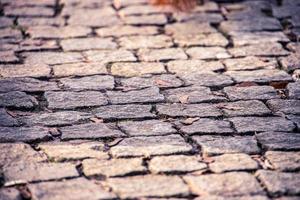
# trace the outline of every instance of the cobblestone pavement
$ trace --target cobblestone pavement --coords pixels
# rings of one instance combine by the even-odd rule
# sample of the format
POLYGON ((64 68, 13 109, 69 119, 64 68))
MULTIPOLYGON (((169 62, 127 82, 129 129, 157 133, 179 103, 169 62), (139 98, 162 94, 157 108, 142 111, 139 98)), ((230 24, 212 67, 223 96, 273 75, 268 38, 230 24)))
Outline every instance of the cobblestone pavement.
POLYGON ((300 46, 297 41, 300 37, 300 0, 288 0, 208 1, 189 13, 171 13, 149 6, 146 0, 122 0, 114 3, 109 0, 1 0, 1 13, 0 21, 0 200, 34 199, 39 200, 163 199, 230 200, 300 200, 300 46))

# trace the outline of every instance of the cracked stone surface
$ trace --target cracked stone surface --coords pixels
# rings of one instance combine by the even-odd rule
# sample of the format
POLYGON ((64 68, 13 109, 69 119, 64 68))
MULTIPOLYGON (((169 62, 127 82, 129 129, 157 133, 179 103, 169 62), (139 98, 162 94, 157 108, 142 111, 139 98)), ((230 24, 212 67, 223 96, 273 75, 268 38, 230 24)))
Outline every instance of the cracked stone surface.
POLYGON ((300 104, 300 70, 300 20, 299 16, 300 4, 295 0, 205 0, 187 12, 151 5, 148 0, 41 0, 37 1, 23 0, 0 0, 0 183, 0 199, 9 200, 33 199, 48 200, 90 200, 126 199, 223 200, 299 200, 300 104))

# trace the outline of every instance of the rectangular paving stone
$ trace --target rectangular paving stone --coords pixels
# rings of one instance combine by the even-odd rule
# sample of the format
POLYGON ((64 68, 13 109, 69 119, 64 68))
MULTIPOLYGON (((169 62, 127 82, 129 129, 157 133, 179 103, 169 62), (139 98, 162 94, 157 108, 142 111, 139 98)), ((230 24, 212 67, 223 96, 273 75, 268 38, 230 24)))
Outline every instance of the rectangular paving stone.
POLYGON ((268 151, 264 154, 266 158, 275 170, 291 172, 296 171, 300 169, 300 152, 293 152, 275 151, 268 151))
POLYGON ((248 70, 267 69, 274 69, 278 66, 277 61, 271 58, 261 57, 249 56, 241 58, 227 59, 223 61, 228 71, 239 71, 248 70))
POLYGON ((91 33, 91 29, 87 27, 83 26, 72 26, 72 25, 61 27, 52 26, 48 26, 44 25, 45 26, 33 26, 29 27, 27 31, 31 38, 36 39, 59 39, 77 37, 82 37, 86 36, 91 33))
POLYGON ((300 99, 300 82, 297 82, 293 83, 289 83, 287 87, 289 95, 290 98, 295 99, 300 99))
POLYGON ((283 173, 274 171, 260 170, 256 173, 256 175, 261 182, 265 185, 269 193, 273 195, 277 194, 278 195, 283 194, 292 195, 296 195, 300 193, 300 174, 298 173, 283 173))
POLYGON ((41 141, 48 140, 52 137, 51 136, 49 133, 48 129, 41 127, 0 127, 0 142, 28 142, 41 141))
POLYGON ((152 107, 151 105, 110 105, 108 106, 104 106, 93 110, 93 112, 97 117, 105 119, 129 119, 148 118, 152 118, 156 116, 150 112, 152 107))
POLYGON ((173 155, 175 156, 160 156, 152 158, 149 163, 149 168, 152 173, 157 173, 155 174, 164 173, 180 173, 198 171, 203 170, 207 167, 205 163, 201 162, 199 158, 195 156, 177 155, 173 155))
POLYGON ((150 48, 163 48, 170 47, 173 45, 172 40, 173 39, 169 37, 164 35, 147 36, 143 36, 139 35, 137 36, 132 36, 122 37, 118 39, 118 41, 121 47, 122 47, 125 49, 131 49, 150 48))
POLYGON ((184 51, 180 48, 167 48, 163 49, 139 49, 137 53, 138 56, 141 61, 152 62, 156 61, 173 60, 185 60, 188 58, 184 51))
POLYGON ((222 115, 219 109, 218 109, 213 105, 205 103, 201 104, 163 104, 157 105, 157 110, 160 115, 166 115, 172 117, 177 117, 181 116, 188 117, 217 117, 222 115))
POLYGON ((147 74, 157 74, 166 73, 164 66, 162 63, 154 62, 147 62, 131 63, 127 62, 129 63, 116 63, 112 64, 111 69, 111 71, 112 75, 130 77, 135 76, 139 76, 147 74))
POLYGON ((222 87, 232 85, 234 82, 231 77, 223 74, 213 73, 207 73, 203 72, 205 73, 194 74, 190 74, 188 73, 184 75, 181 77, 185 82, 188 85, 197 85, 211 87, 222 87))
POLYGON ((7 112, 4 108, 0 108, 0 126, 17 126, 19 124, 17 120, 7 113, 7 112))
POLYGON ((108 138, 122 137, 126 136, 120 131, 119 130, 110 128, 109 126, 103 123, 89 123, 85 124, 71 126, 67 126, 58 129, 60 130, 62 134, 61 138, 62 140, 79 139, 87 139, 108 138))
POLYGON ((57 90, 59 89, 56 83, 54 82, 45 81, 41 81, 37 79, 29 78, 3 78, 1 79, 0 80, 0 92, 20 91, 31 92, 39 92, 49 90, 57 90))
POLYGON ((231 56, 227 51, 225 48, 219 47, 191 47, 186 50, 186 53, 193 59, 221 59, 230 58, 231 56))
POLYGON ((106 105, 108 104, 108 100, 107 99, 104 95, 103 93, 95 91, 85 91, 87 92, 81 91, 83 92, 46 92, 45 95, 44 95, 48 103, 48 108, 51 109, 71 109, 81 107, 90 107, 106 105))
POLYGON ((195 142, 201 146, 202 151, 204 155, 209 155, 207 156, 229 153, 231 154, 234 153, 259 154, 260 150, 254 137, 250 136, 237 136, 233 137, 229 136, 193 136, 192 138, 195 142))
POLYGON ((80 141, 76 143, 65 143, 67 142, 61 143, 43 143, 38 145, 39 148, 46 154, 49 159, 57 162, 64 161, 80 160, 90 158, 95 158, 101 160, 107 159, 109 158, 108 154, 104 151, 104 144, 100 142, 80 142, 80 141))
POLYGON ((85 199, 93 200, 106 199, 112 199, 116 198, 116 195, 108 191, 102 186, 96 183, 92 180, 88 180, 84 178, 77 178, 63 181, 43 182, 40 183, 30 184, 29 187, 33 197, 37 199, 44 200, 50 199, 55 200, 60 200, 63 196, 63 198, 76 200, 85 199))
POLYGON ((124 17, 124 23, 128 25, 163 25, 167 23, 167 17, 165 15, 161 14, 156 14, 154 15, 140 15, 139 17, 133 16, 128 16, 124 17))
POLYGON ((185 176, 184 179, 190 187, 195 194, 202 195, 209 195, 232 196, 253 195, 264 194, 263 190, 260 186, 258 182, 253 175, 245 172, 229 172, 231 173, 219 174, 214 174, 198 176, 185 176))
POLYGON ((109 100, 112 104, 119 104, 138 103, 153 103, 162 102, 164 101, 164 97, 163 95, 159 93, 159 88, 155 87, 150 87, 152 88, 141 89, 143 90, 131 91, 126 92, 116 91, 108 91, 107 93, 109 100))
POLYGON ((138 158, 133 158, 131 159, 115 159, 105 160, 87 159, 82 162, 83 170, 84 175, 88 177, 113 177, 124 176, 132 174, 141 173, 145 173, 147 170, 145 166, 143 166, 143 164, 142 159, 138 158))
POLYGON ((35 125, 55 126, 71 125, 88 119, 92 116, 91 115, 87 113, 74 111, 63 111, 65 112, 45 113, 35 113, 27 116, 21 117, 18 119, 23 123, 30 126, 35 125))
POLYGON ((250 45, 246 46, 228 49, 229 53, 234 57, 257 56, 285 56, 289 55, 289 52, 284 49, 283 48, 281 44, 277 43, 260 43, 258 44, 250 45))
POLYGON ((281 117, 235 117, 233 118, 229 118, 229 119, 234 125, 234 126, 239 133, 255 132, 272 131, 292 131, 295 127, 293 123, 292 122, 281 117))
POLYGON ((264 132, 256 135, 257 139, 261 145, 263 149, 272 150, 299 150, 300 148, 300 135, 296 133, 280 132, 264 132))
POLYGON ((190 135, 194 135, 194 134, 198 135, 211 134, 219 134, 226 135, 230 133, 233 133, 234 131, 231 127, 230 123, 227 121, 217 120, 202 118, 200 119, 199 119, 192 124, 187 126, 183 126, 180 130, 184 133, 190 135))
POLYGON ((66 163, 38 163, 40 164, 33 163, 29 164, 29 163, 24 164, 20 163, 18 163, 18 165, 8 167, 4 167, 3 172, 5 180, 5 183, 8 184, 15 182, 21 182, 23 183, 37 181, 44 181, 58 179, 75 177, 79 175, 74 164, 66 163))
POLYGON ((253 82, 260 83, 279 82, 287 82, 292 81, 292 77, 284 71, 275 69, 273 70, 265 70, 245 71, 229 71, 225 72, 225 74, 231 77, 237 82, 239 83, 244 82, 253 82))
POLYGON ((189 86, 191 87, 187 87, 172 89, 164 90, 163 93, 166 97, 166 101, 173 103, 177 103, 184 101, 183 103, 194 103, 211 102, 215 102, 226 101, 226 100, 225 96, 217 95, 214 94, 209 88, 200 86, 189 86))
POLYGON ((101 74, 108 74, 107 67, 106 69, 106 64, 101 62, 90 62, 88 63, 78 63, 68 64, 56 65, 52 66, 53 72, 55 77, 78 76, 92 75, 101 74))
POLYGON ((87 90, 98 90, 113 89, 115 84, 114 79, 112 76, 103 76, 95 75, 93 76, 89 76, 78 78, 69 78, 59 79, 59 81, 62 85, 62 87, 66 89, 78 91, 87 90))
POLYGON ((136 121, 130 121, 120 122, 118 123, 118 127, 129 136, 159 136, 172 134, 177 132, 170 123, 162 121, 156 120, 147 120, 145 121, 140 121, 142 122, 136 121))
POLYGON ((182 137, 178 135, 171 135, 169 136, 144 137, 139 137, 127 138, 123 139, 118 145, 114 146, 110 149, 110 152, 113 157, 128 157, 145 156, 160 155, 164 155, 184 153, 190 152, 193 148, 187 143, 186 143, 182 137))
POLYGON ((128 62, 137 60, 133 53, 129 51, 120 49, 116 50, 93 50, 84 52, 84 56, 88 59, 87 60, 94 62, 101 62, 105 63, 112 62, 124 62, 128 61, 128 62))
POLYGON ((16 91, 11 91, 13 92, 1 93, 0 96, 0 107, 9 107, 22 108, 26 108, 28 109, 33 108, 38 105, 38 102, 36 98, 32 96, 25 94, 27 93, 16 91))
POLYGON ((241 101, 226 103, 221 103, 216 106, 221 109, 224 113, 225 115, 230 117, 243 116, 264 116, 269 115, 271 114, 271 110, 268 109, 266 105, 262 102, 257 100, 251 100, 247 101, 241 101))
POLYGON ((111 40, 113 39, 111 38, 97 38, 93 37, 95 38, 85 38, 71 39, 61 40, 61 42, 60 43, 64 51, 79 51, 88 50, 107 49, 115 49, 117 48, 117 44, 111 40))
POLYGON ((275 89, 271 86, 256 86, 242 87, 238 87, 232 86, 234 87, 226 87, 225 86, 224 91, 228 97, 231 101, 242 100, 255 100, 253 99, 262 100, 266 100, 279 98, 275 89))
POLYGON ((239 153, 241 154, 225 154, 218 156, 212 157, 213 161, 213 162, 209 164, 209 169, 215 173, 220 173, 234 171, 246 171, 255 170, 259 168, 259 164, 248 155, 239 153))
POLYGON ((181 196, 185 196, 189 195, 189 190, 180 177, 176 176, 172 176, 150 175, 144 176, 139 176, 124 178, 112 178, 107 181, 108 185, 122 198, 129 198, 150 197, 160 197, 181 196))
POLYGON ((112 36, 116 37, 134 35, 154 35, 158 33, 158 28, 154 26, 139 26, 141 27, 136 26, 124 25, 119 25, 121 26, 116 26, 106 27, 98 29, 96 29, 96 33, 101 37, 105 37, 112 36))
POLYGON ((285 114, 300 114, 300 100, 287 100, 279 99, 275 100, 276 99, 267 101, 267 104, 270 109, 275 112, 281 112, 285 114))

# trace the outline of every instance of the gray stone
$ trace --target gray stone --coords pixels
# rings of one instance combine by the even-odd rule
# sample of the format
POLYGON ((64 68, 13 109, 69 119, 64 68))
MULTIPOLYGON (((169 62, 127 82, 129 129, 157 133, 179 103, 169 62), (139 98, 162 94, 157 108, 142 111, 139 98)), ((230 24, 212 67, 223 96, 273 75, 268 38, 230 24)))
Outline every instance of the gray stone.
POLYGON ((117 44, 111 40, 113 39, 111 38, 79 38, 77 39, 69 39, 63 40, 61 41, 61 45, 64 51, 79 51, 88 50, 107 49, 115 49, 117 48, 117 44))
POLYGON ((262 116, 269 115, 272 113, 271 112, 263 102, 256 100, 251 100, 247 101, 241 101, 226 103, 221 103, 217 105, 223 111, 225 115, 230 117, 241 116, 253 116, 251 115, 258 116, 262 116))
POLYGON ((221 87, 228 86, 234 83, 232 79, 229 76, 221 74, 213 73, 205 73, 201 74, 187 74, 183 76, 182 75, 182 79, 186 82, 186 84, 205 86, 210 87, 221 87))
POLYGON ((261 182, 265 185, 269 193, 274 194, 272 195, 278 194, 276 195, 285 194, 292 195, 296 195, 300 193, 300 174, 298 173, 283 173, 274 171, 260 170, 259 170, 256 175, 261 182))
POLYGON ((181 48, 166 48, 164 49, 140 49, 137 54, 140 60, 143 61, 151 62, 152 61, 156 61, 175 60, 185 60, 188 58, 187 56, 181 48))
POLYGON ((17 120, 7 113, 7 112, 4 108, 0 108, 0 126, 17 126, 19 124, 17 120))
POLYGON ((235 117, 229 119, 234 125, 236 129, 239 133, 255 132, 272 131, 291 131, 295 128, 294 124, 290 121, 286 120, 285 118, 279 117, 235 117))
POLYGON ((106 63, 111 62, 124 62, 129 61, 127 62, 133 61, 137 61, 137 60, 133 53, 129 51, 120 49, 116 50, 93 50, 84 52, 84 55, 89 61, 106 63))
POLYGON ((61 198, 76 200, 86 199, 93 200, 97 200, 112 199, 116 198, 116 195, 108 191, 102 186, 96 183, 92 180, 88 180, 84 178, 78 178, 62 181, 44 182, 32 184, 28 185, 31 192, 32 192, 33 198, 44 200, 50 199, 53 200, 61 200, 61 198))
POLYGON ((275 170, 284 171, 296 171, 300 169, 300 152, 292 152, 274 151, 268 151, 264 154, 266 158, 275 170))
POLYGON ((98 108, 93 111, 97 117, 105 119, 128 119, 147 118, 152 118, 156 116, 150 112, 152 107, 150 106, 152 105, 108 105, 110 106, 106 106, 98 108))
POLYGON ((89 91, 85 92, 84 91, 80 92, 47 92, 45 93, 45 97, 48 103, 48 108, 51 109, 71 109, 81 107, 91 107, 104 105, 108 104, 107 98, 105 97, 103 93, 95 91, 89 91))
POLYGON ((172 176, 150 175, 144 176, 136 176, 124 178, 114 178, 108 179, 107 183, 120 197, 125 199, 129 198, 152 197, 150 196, 159 197, 182 196, 186 196, 190 193, 188 188, 179 176, 172 176))
POLYGON ((141 156, 164 155, 168 155, 173 154, 186 153, 191 152, 192 148, 189 144, 187 144, 181 136, 177 135, 172 135, 168 136, 145 137, 139 137, 127 138, 123 139, 118 145, 114 146, 110 149, 110 152, 113 157, 131 157, 141 156))
POLYGON ((275 112, 281 112, 285 114, 300 114, 300 100, 292 100, 275 99, 267 101, 267 106, 268 104, 269 108, 275 112))
POLYGON ((62 134, 61 138, 62 140, 77 139, 90 139, 105 138, 109 138, 122 137, 126 135, 115 129, 110 128, 108 125, 101 123, 89 123, 87 124, 86 124, 70 126, 63 127, 58 130, 60 130, 62 134))
POLYGON ((300 148, 300 135, 296 133, 278 132, 265 132, 256 135, 257 139, 261 145, 263 149, 272 150, 299 150, 300 148))
POLYGON ((230 172, 223 174, 214 174, 198 176, 185 176, 184 179, 191 188, 193 192, 199 195, 206 195, 211 194, 209 195, 232 196, 255 195, 264 193, 258 182, 253 175, 245 172, 230 172))
POLYGON ((109 99, 112 104, 119 104, 138 103, 152 103, 163 102, 164 100, 164 96, 159 93, 159 88, 155 87, 150 87, 152 88, 141 89, 143 90, 131 91, 126 92, 116 91, 108 91, 107 94, 109 99))
POLYGON ((188 117, 217 117, 222 115, 219 109, 217 109, 214 105, 208 104, 159 104, 161 105, 157 105, 157 110, 160 115, 166 115, 172 117, 177 117, 181 116, 188 117))
POLYGON ((15 127, 0 127, 0 141, 3 142, 30 142, 39 141, 48 140, 52 137, 51 136, 46 128, 40 127, 15 127))
POLYGON ((243 87, 239 87, 233 86, 235 87, 228 87, 224 88, 224 91, 228 97, 231 101, 242 100, 255 100, 253 99, 262 100, 266 100, 279 98, 275 89, 271 86, 255 86, 243 87))
POLYGON ((200 86, 192 86, 188 87, 184 87, 182 88, 171 89, 163 91, 167 101, 173 103, 180 103, 178 102, 187 103, 194 103, 211 102, 215 102, 226 101, 226 100, 225 96, 217 95, 212 92, 209 88, 200 86))
POLYGON ((183 126, 181 129, 181 131, 185 133, 190 135, 194 134, 198 135, 205 134, 219 134, 226 135, 234 132, 231 127, 230 123, 227 121, 216 120, 210 119, 201 118, 192 124, 187 126, 183 126))
POLYGON ((191 47, 186 50, 186 53, 193 59, 222 59, 229 58, 232 56, 230 55, 229 55, 226 49, 221 47, 191 47))
POLYGON ((90 76, 78 78, 69 78, 59 79, 59 81, 62 85, 64 88, 77 91, 86 90, 94 90, 113 89, 114 87, 114 78, 111 76, 102 76, 97 75, 93 76, 90 76))
POLYGON ((78 123, 85 120, 90 119, 91 115, 87 113, 74 111, 65 111, 65 112, 45 113, 37 113, 22 117, 19 118, 20 121, 25 124, 30 126, 35 125, 55 126, 72 125, 70 124, 78 123))
POLYGON ((167 135, 171 134, 176 133, 176 129, 173 128, 172 124, 165 122, 157 120, 148 120, 146 121, 140 121, 142 122, 134 121, 130 121, 120 122, 118 123, 118 127, 128 135, 131 136, 158 136, 167 135))
POLYGON ((209 169, 215 173, 221 173, 231 171, 247 171, 254 170, 258 169, 259 166, 257 162, 250 157, 249 155, 245 154, 223 154, 223 155, 212 157, 213 161, 213 162, 209 164, 209 169))
POLYGON ((287 87, 289 93, 289 97, 295 99, 300 99, 300 82, 297 82, 293 83, 289 83, 287 87))
POLYGON ((143 36, 140 35, 136 36, 131 36, 119 38, 119 40, 120 46, 126 49, 131 49, 150 48, 163 48, 170 47, 173 45, 172 40, 170 37, 163 35, 147 36, 143 36))
POLYGON ((13 91, 14 92, 9 92, 0 94, 0 107, 8 107, 25 108, 29 108, 27 109, 33 108, 38 105, 38 101, 32 96, 28 95, 27 94, 23 92, 13 91))
POLYGON ((229 153, 240 153, 253 154, 257 154, 261 151, 260 150, 254 137, 250 136, 237 136, 233 137, 227 136, 192 136, 193 140, 195 141, 201 146, 203 154, 208 155, 215 155, 229 153))

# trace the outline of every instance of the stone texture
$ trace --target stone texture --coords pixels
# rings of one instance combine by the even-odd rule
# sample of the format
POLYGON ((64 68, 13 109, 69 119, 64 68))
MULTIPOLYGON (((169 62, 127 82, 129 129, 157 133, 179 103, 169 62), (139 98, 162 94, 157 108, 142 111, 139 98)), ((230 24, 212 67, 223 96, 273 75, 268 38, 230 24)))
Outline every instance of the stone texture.
POLYGON ((126 135, 115 129, 111 128, 107 125, 103 123, 87 123, 89 124, 85 124, 70 126, 63 127, 58 130, 60 130, 62 134, 61 138, 62 140, 79 139, 90 139, 105 138, 109 138, 122 137, 126 135))
POLYGON ((63 181, 45 182, 38 183, 29 185, 29 188, 34 198, 42 200, 52 199, 53 200, 60 200, 64 198, 75 200, 86 199, 94 200, 105 199, 113 199, 117 197, 108 191, 103 187, 96 183, 88 180, 84 178, 78 178, 76 179, 72 179, 63 181))
POLYGON ((39 144, 38 147, 47 155, 50 160, 57 161, 57 162, 61 161, 76 160, 80 160, 88 158, 96 158, 100 160, 107 159, 109 158, 108 154, 104 152, 104 144, 99 142, 81 142, 76 143, 51 143, 39 144))
POLYGON ((250 136, 237 136, 233 137, 229 136, 228 137, 222 136, 192 136, 193 140, 201 146, 202 150, 202 152, 206 155, 215 155, 227 153, 240 153, 253 154, 257 154, 261 151, 260 150, 257 145, 257 143, 254 137, 250 136))
POLYGON ((122 26, 118 26, 106 27, 98 29, 96 31, 97 34, 102 37, 113 36, 117 37, 121 36, 134 35, 153 35, 158 33, 158 28, 153 26, 145 26, 139 27, 135 26, 123 25, 122 26))
POLYGON ((258 169, 259 166, 257 162, 252 159, 249 155, 245 154, 223 154, 223 155, 212 157, 213 161, 213 162, 209 164, 209 169, 215 173, 220 173, 232 171, 243 171, 254 170, 258 169))
POLYGON ((133 53, 129 51, 120 49, 121 50, 100 50, 96 51, 96 50, 84 52, 85 57, 90 61, 97 62, 101 62, 105 63, 110 62, 124 62, 128 61, 128 62, 137 60, 133 53))
POLYGON ((73 90, 77 91, 88 90, 96 90, 113 89, 114 87, 114 78, 111 76, 102 76, 97 75, 93 76, 90 76, 78 78, 69 78, 59 79, 59 81, 65 89, 73 90))
POLYGON ((298 173, 283 173, 274 171, 260 170, 259 170, 256 175, 260 180, 266 187, 269 193, 274 194, 282 194, 295 195, 300 193, 299 189, 300 187, 300 174, 298 173))
POLYGON ((262 189, 257 181, 254 176, 248 173, 242 172, 229 172, 231 173, 219 174, 215 174, 199 176, 185 176, 184 179, 188 184, 191 188, 194 193, 201 195, 211 195, 230 196, 255 195, 264 193, 262 189), (247 182, 247 184, 243 183, 247 182))
POLYGON ((108 104, 107 98, 105 97, 103 93, 94 91, 91 91, 87 92, 47 92, 45 93, 45 97, 48 103, 48 108, 51 109, 71 109, 81 107, 91 107, 104 105, 108 104))
POLYGON ((215 120, 211 119, 201 118, 192 124, 187 126, 184 126, 180 129, 183 133, 191 135, 194 134, 198 135, 207 134, 220 134, 225 135, 234 132, 229 122, 227 121, 215 120))
POLYGON ((164 96, 159 93, 159 88, 155 87, 150 87, 152 88, 141 89, 143 90, 131 91, 126 92, 112 91, 108 91, 107 94, 109 99, 112 104, 118 104, 137 103, 155 103, 164 101, 164 96))
POLYGON ((287 87, 289 93, 289 97, 295 99, 300 99, 300 82, 297 82, 293 83, 289 83, 287 87))
POLYGON ((217 47, 191 47, 186 50, 186 53, 193 59, 222 59, 229 58, 232 56, 230 56, 225 48, 217 47))
POLYGON ((272 113, 271 112, 266 106, 263 102, 256 100, 250 100, 248 101, 239 101, 235 102, 225 103, 218 104, 218 107, 223 111, 225 115, 230 117, 243 116, 264 116, 269 115, 272 113))
POLYGON ((105 119, 128 119, 147 118, 153 118, 155 115, 150 112, 151 108, 151 105, 108 105, 110 106, 106 106, 98 108, 93 111, 97 117, 105 119))
POLYGON ((108 74, 105 63, 97 62, 92 62, 90 63, 79 63, 69 64, 57 65, 53 66, 53 72, 55 77, 75 76, 95 75, 98 74, 108 74))
POLYGON ((159 104, 161 105, 157 105, 157 110, 160 115, 164 115, 174 117, 182 116, 187 117, 216 117, 221 116, 221 113, 219 109, 218 109, 214 106, 210 104, 159 104))
POLYGON ((113 146, 110 151, 114 157, 127 157, 140 156, 163 155, 185 153, 192 151, 192 147, 186 143, 183 138, 178 135, 171 135, 169 136, 144 137, 126 138, 120 142, 117 146, 113 146))
POLYGON ((300 169, 300 152, 292 152, 274 151, 267 151, 265 154, 266 159, 268 160, 270 164, 274 167, 274 169, 281 171, 296 171, 300 169))
POLYGON ((226 100, 225 96, 217 95, 219 94, 214 94, 209 88, 200 86, 191 86, 189 87, 179 88, 166 90, 163 92, 166 97, 166 101, 173 103, 180 103, 178 102, 187 103, 196 103, 209 102, 213 102, 226 101, 226 100), (184 102, 181 100, 185 100, 184 102))
POLYGON ((142 164, 142 159, 136 158, 132 158, 134 159, 117 159, 103 160, 89 159, 85 160, 82 162, 83 170, 84 175, 90 177, 98 177, 96 176, 110 177, 123 176, 136 173, 145 173, 147 169, 142 164))
POLYGON ((211 87, 221 87, 228 86, 234 83, 232 79, 229 76, 221 74, 213 73, 204 73, 200 74, 187 74, 181 77, 188 85, 197 85, 211 87))
POLYGON ((251 86, 247 87, 228 87, 224 88, 224 91, 228 97, 231 101, 242 100, 255 100, 253 99, 262 100, 274 99, 278 98, 276 90, 271 86, 251 86))
POLYGON ((299 150, 300 148, 300 136, 299 134, 283 132, 265 132, 256 135, 257 139, 261 145, 263 149, 272 150, 299 150))
POLYGON ((175 60, 177 59, 181 60, 185 60, 188 58, 187 56, 182 49, 178 48, 168 48, 164 49, 142 49, 138 50, 138 56, 141 61, 145 61, 149 62, 154 61, 175 60))
POLYGON ((65 111, 65 112, 45 113, 37 113, 22 117, 19 118, 21 122, 25 124, 30 126, 35 125, 55 126, 61 125, 59 126, 68 125, 69 125, 80 122, 86 120, 91 117, 91 115, 87 113, 74 111, 65 111))
POLYGON ((27 93, 15 91, 13 92, 9 92, 0 94, 0 107, 12 107, 21 108, 25 108, 29 109, 34 107, 38 105, 38 101, 32 96, 25 94, 27 93))
POLYGON ((148 176, 143 176, 129 177, 124 179, 120 178, 108 179, 108 185, 122 198, 128 198, 149 197, 149 196, 156 197, 164 197, 180 195, 185 196, 189 194, 188 188, 181 179, 177 176, 170 176, 170 177, 155 175, 146 175, 148 176))
POLYGON ((135 76, 139 76, 147 74, 159 74, 164 73, 166 72, 163 64, 159 63, 151 63, 143 62, 141 63, 114 63, 111 67, 111 72, 113 75, 129 77, 135 76))
POLYGON ((39 141, 48 140, 52 137, 51 136, 46 128, 40 127, 0 127, 0 141, 3 142, 28 142, 39 141))
POLYGON ((171 134, 176 133, 176 129, 173 128, 172 124, 165 122, 157 120, 148 120, 140 122, 136 121, 130 121, 122 122, 118 123, 118 127, 129 136, 158 136, 167 135, 171 134))
POLYGON ((223 61, 228 71, 237 71, 248 70, 267 69, 273 69, 278 65, 274 59, 272 59, 263 57, 247 56, 249 57, 231 59, 227 59, 223 61))
POLYGON ((202 170, 206 169, 206 164, 200 162, 200 159, 194 156, 177 155, 175 156, 161 156, 152 158, 149 163, 149 167, 150 171, 157 174, 160 173, 167 173, 182 172, 182 173, 186 172, 190 172, 202 170))
POLYGON ((287 100, 279 99, 275 100, 276 99, 267 101, 267 106, 268 104, 269 108, 275 112, 281 112, 285 114, 300 114, 300 100, 287 100))
POLYGON ((157 35, 153 36, 133 36, 123 37, 119 39, 120 46, 126 49, 131 49, 150 48, 164 48, 169 47, 173 45, 172 40, 170 37, 163 35, 157 35))
POLYGON ((88 50, 107 49, 115 49, 117 48, 117 44, 114 42, 113 42, 111 38, 104 38, 106 39, 98 38, 85 38, 81 39, 71 39, 63 40, 61 41, 61 45, 64 51, 79 51, 88 50))
POLYGON ((0 126, 15 126, 19 124, 17 120, 7 113, 7 112, 4 108, 0 108, 0 126))

